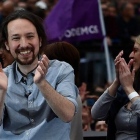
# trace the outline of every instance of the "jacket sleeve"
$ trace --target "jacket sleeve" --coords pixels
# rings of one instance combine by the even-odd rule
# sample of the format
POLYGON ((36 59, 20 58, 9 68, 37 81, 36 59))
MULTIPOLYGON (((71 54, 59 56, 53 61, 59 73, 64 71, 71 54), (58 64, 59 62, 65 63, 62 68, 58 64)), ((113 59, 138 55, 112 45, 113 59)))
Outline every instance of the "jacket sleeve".
POLYGON ((92 108, 91 111, 92 116, 94 120, 105 120, 107 118, 108 114, 110 108, 112 103, 116 97, 113 97, 108 94, 108 88, 100 97, 95 103, 92 108))

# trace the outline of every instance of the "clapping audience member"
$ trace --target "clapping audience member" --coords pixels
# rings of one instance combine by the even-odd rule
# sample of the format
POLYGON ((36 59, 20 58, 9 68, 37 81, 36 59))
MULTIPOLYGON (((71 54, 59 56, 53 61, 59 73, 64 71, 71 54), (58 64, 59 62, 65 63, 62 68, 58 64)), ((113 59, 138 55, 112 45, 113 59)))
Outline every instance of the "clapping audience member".
POLYGON ((8 66, 3 70, 0 63, 0 119, 1 123, 0 132, 0 139, 12 140, 22 140, 26 138, 32 140, 39 140, 37 139, 46 140, 46 139, 53 140, 70 140, 70 136, 71 122, 77 110, 77 103, 76 98, 78 94, 78 90, 74 82, 74 75, 73 68, 69 64, 65 62, 61 62, 57 60, 49 60, 45 54, 41 56, 40 53, 42 48, 46 46, 46 35, 44 31, 41 19, 37 16, 25 10, 17 10, 5 18, 2 28, 2 38, 4 42, 6 48, 11 54, 15 60, 13 64, 8 66))
POLYGON ((108 128, 107 139, 110 140, 131 139, 129 140, 135 139, 140 140, 140 132, 139 134, 140 126, 140 95, 139 97, 140 91, 140 85, 139 87, 140 79, 140 37, 139 35, 136 39, 133 50, 130 54, 129 56, 130 60, 127 66, 126 61, 122 58, 123 52, 122 50, 118 55, 115 60, 116 74, 116 78, 112 84, 106 90, 95 103, 92 108, 91 112, 94 120, 104 120, 108 123, 108 128))

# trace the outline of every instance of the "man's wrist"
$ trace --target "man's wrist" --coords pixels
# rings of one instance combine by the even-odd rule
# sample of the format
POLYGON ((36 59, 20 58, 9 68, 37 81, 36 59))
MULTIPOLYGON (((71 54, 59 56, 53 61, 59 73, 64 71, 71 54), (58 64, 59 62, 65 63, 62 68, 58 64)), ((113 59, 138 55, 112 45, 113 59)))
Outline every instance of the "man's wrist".
POLYGON ((46 80, 44 79, 45 80, 40 80, 40 82, 36 83, 37 86, 42 87, 46 84, 46 80))

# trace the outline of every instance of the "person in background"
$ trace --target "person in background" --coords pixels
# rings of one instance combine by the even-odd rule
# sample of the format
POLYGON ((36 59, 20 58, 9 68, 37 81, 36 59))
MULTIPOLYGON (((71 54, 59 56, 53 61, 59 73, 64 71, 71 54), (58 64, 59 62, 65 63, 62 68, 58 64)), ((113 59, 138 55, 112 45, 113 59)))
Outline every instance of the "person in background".
POLYGON ((95 131, 107 131, 107 125, 105 121, 97 121, 95 125, 95 131))
POLYGON ((74 82, 74 75, 73 68, 67 63, 56 60, 49 60, 46 55, 41 56, 40 53, 42 49, 46 46, 46 35, 42 24, 42 20, 37 16, 25 10, 18 10, 6 17, 3 23, 2 30, 2 39, 7 49, 15 59, 14 64, 7 66, 4 70, 0 64, 0 118, 1 122, 0 131, 0 140, 23 140, 27 139, 34 140, 47 140, 45 139, 54 140, 70 140, 70 134, 71 124, 70 122, 73 118, 77 110, 77 104, 76 97, 77 99, 78 89, 74 82))
POLYGON ((0 27, 1 29, 1 25, 3 21, 7 16, 13 12, 14 12, 15 8, 14 10, 15 6, 14 3, 12 1, 8 0, 7 0, 3 2, 1 6, 0 19, 0 27))
MULTIPOLYGON (((73 67, 75 76, 75 82, 78 87, 79 80, 78 75, 79 70, 80 56, 78 50, 71 44, 67 42, 63 41, 61 42, 57 42, 50 44, 45 48, 44 49, 42 53, 46 55, 47 55, 50 60, 56 59, 60 61, 64 61, 68 63, 73 67)), ((77 101, 78 105, 78 109, 77 112, 74 117, 72 121, 71 128, 70 139, 73 140, 83 140, 82 125, 82 104, 81 99, 78 93, 77 101)))
POLYGON ((121 49, 125 52, 123 56, 128 64, 129 61, 129 57, 128 57, 130 53, 136 38, 140 33, 140 23, 138 19, 135 14, 135 12, 134 5, 132 3, 128 2, 124 2, 121 6, 120 10, 120 14, 117 19, 118 27, 118 37, 120 41, 121 49))
POLYGON ((14 61, 14 59, 10 52, 11 51, 6 50, 5 43, 4 45, 1 35, 0 38, 0 60, 2 61, 0 61, 2 65, 2 68, 8 67, 7 66, 12 64, 14 61))
POLYGON ((84 81, 81 86, 79 88, 79 94, 81 98, 82 103, 84 103, 86 101, 86 97, 89 93, 89 91, 87 91, 87 85, 84 81))
POLYGON ((83 131, 91 131, 91 125, 90 127, 91 123, 91 116, 90 118, 91 115, 90 110, 87 106, 83 106, 82 109, 82 123, 83 131))
POLYGON ((14 58, 13 57, 9 51, 5 49, 4 44, 1 44, 0 49, 0 55, 2 66, 3 68, 7 67, 7 66, 12 64, 14 62, 14 58))
POLYGON ((2 14, 3 18, 7 17, 7 16, 13 12, 14 12, 15 8, 14 10, 15 6, 14 3, 12 1, 8 0, 7 0, 3 2, 2 9, 2 14))
POLYGON ((34 13, 40 17, 44 20, 46 17, 47 8, 48 8, 47 4, 43 1, 39 1, 35 3, 35 8, 34 13))
POLYGON ((121 42, 120 41, 118 38, 118 27, 117 20, 118 14, 116 5, 113 3, 109 4, 107 7, 108 15, 105 17, 104 18, 106 32, 108 45, 111 46, 113 46, 113 44, 121 42))
POLYGON ((117 7, 116 7, 115 3, 110 3, 112 4, 109 4, 107 8, 108 10, 108 15, 113 17, 117 17, 118 15, 117 7))
POLYGON ((2 12, 2 8, 3 2, 0 1, 0 14, 2 12))
POLYGON ((140 95, 139 97, 140 91, 140 85, 139 87, 140 79, 140 37, 139 35, 136 39, 133 49, 129 56, 130 60, 128 64, 128 66, 124 58, 122 58, 123 52, 122 50, 118 55, 115 60, 116 74, 116 78, 112 84, 106 90, 95 103, 92 108, 91 111, 93 119, 98 120, 104 120, 107 122, 108 126, 107 139, 110 140, 119 140, 123 139, 132 140, 136 140, 134 139, 140 140, 140 132, 139 134, 140 128, 140 95))
POLYGON ((28 5, 27 4, 27 0, 19 0, 19 1, 17 5, 16 9, 25 9, 26 10, 28 5))
POLYGON ((134 43, 134 42, 136 38, 140 33, 139 21, 136 17, 135 14, 135 10, 133 4, 129 2, 124 2, 121 7, 120 10, 120 15, 119 15, 117 20, 118 24, 118 28, 119 26, 118 31, 119 31, 118 34, 119 38, 121 41, 121 43, 134 43))

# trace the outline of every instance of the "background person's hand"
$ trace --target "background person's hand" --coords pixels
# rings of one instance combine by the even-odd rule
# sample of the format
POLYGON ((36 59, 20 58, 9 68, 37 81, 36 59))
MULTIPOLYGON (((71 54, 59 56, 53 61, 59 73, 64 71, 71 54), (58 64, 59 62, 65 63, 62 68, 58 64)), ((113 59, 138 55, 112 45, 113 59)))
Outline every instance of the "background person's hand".
POLYGON ((83 103, 86 99, 86 97, 89 92, 88 90, 87 92, 87 84, 83 82, 81 86, 79 88, 79 92, 82 102, 83 103))

